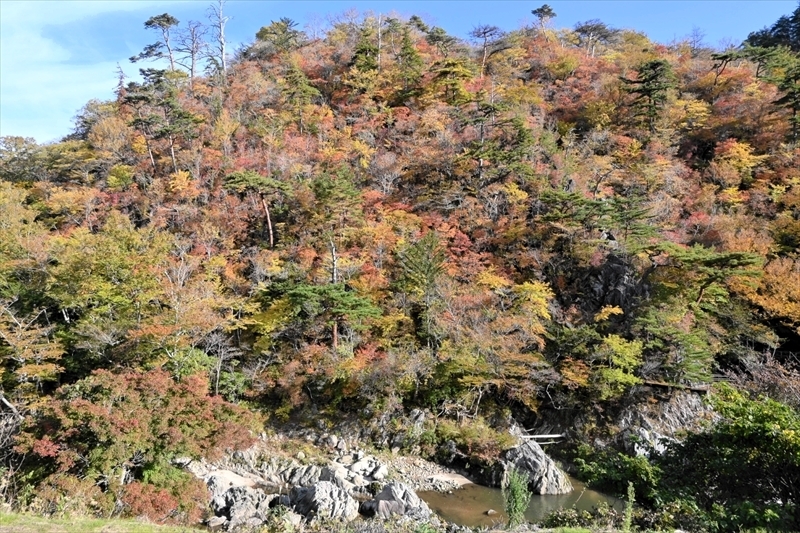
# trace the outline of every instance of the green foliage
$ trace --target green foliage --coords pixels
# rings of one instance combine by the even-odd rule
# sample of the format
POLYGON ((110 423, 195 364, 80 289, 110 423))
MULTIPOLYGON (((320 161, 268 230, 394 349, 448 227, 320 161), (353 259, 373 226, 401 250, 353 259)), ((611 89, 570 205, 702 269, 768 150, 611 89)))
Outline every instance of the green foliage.
POLYGON ((662 109, 667 101, 668 91, 675 86, 676 82, 671 65, 667 60, 659 59, 645 62, 636 68, 636 79, 621 78, 624 92, 634 95, 633 105, 634 116, 648 126, 651 132, 655 131, 656 122, 662 109))
POLYGON ((750 33, 746 39, 745 43, 752 46, 768 48, 773 48, 781 46, 785 46, 795 52, 800 52, 800 6, 790 15, 786 15, 782 16, 773 24, 768 28, 750 33))
POLYGON ((604 339, 595 356, 602 365, 596 372, 596 386, 599 392, 599 397, 604 400, 619 396, 628 388, 642 381, 633 374, 634 370, 641 364, 642 358, 643 342, 638 340, 628 341, 617 335, 609 335, 604 339))
POLYGON ((530 502, 531 497, 531 493, 528 486, 529 482, 527 474, 520 472, 514 468, 510 468, 507 472, 502 488, 505 510, 509 518, 508 523, 508 527, 512 528, 521 525, 524 521, 524 515, 530 502))
POLYGON ((444 419, 438 421, 435 430, 436 440, 441 443, 453 441, 461 451, 477 463, 490 464, 503 451, 515 445, 515 439, 506 432, 496 430, 490 426, 484 418, 478 418, 474 420, 455 421, 444 419))
POLYGON ((18 136, 2 136, 0 140, 0 180, 7 182, 32 182, 44 176, 44 170, 43 152, 33 138, 26 138, 18 136))
MULTIPOLYGON (((613 531, 621 525, 621 518, 616 510, 604 503, 590 511, 583 511, 579 510, 574 507, 561 509, 549 513, 542 521, 540 525, 547 528, 559 528, 555 531, 573 531, 573 528, 589 528, 588 531, 613 531)), ((577 529, 580 531, 586 531, 582 529, 577 529)))
POLYGON ((632 529, 633 512, 635 500, 635 489, 633 483, 629 481, 628 484, 627 496, 623 518, 622 531, 625 533, 630 533, 632 529))
POLYGON ((457 58, 447 58, 431 66, 434 76, 432 85, 440 90, 445 101, 452 105, 458 106, 467 103, 470 99, 470 95, 463 84, 473 76, 468 64, 464 60, 457 58))
POLYGON ((723 419, 704 432, 690 435, 683 442, 671 445, 661 462, 666 486, 679 498, 697 502, 702 511, 720 522, 720 528, 759 527, 792 530, 800 526, 800 516, 797 511, 800 486, 800 415, 792 408, 767 398, 751 399, 727 385, 720 385, 710 400, 723 419), (691 476, 684 475, 689 471, 693 472, 691 476))
POLYGON ((271 44, 277 52, 287 52, 296 49, 301 46, 305 38, 305 34, 301 31, 296 29, 298 23, 286 17, 282 17, 277 21, 271 21, 270 25, 262 27, 256 34, 256 39, 271 44))
POLYGON ((406 26, 403 31, 400 49, 397 56, 397 61, 399 64, 399 71, 403 84, 404 93, 407 94, 414 90, 421 79, 423 71, 424 63, 411 38, 410 31, 406 26))
POLYGON ((636 500, 650 504, 656 502, 659 497, 659 485, 662 473, 660 466, 651 463, 645 456, 637 456, 633 457, 610 449, 602 450, 595 450, 584 444, 578 446, 574 460, 579 478, 596 488, 619 496, 627 494, 629 483, 633 483, 636 500))
POLYGON ((354 50, 354 54, 350 64, 353 67, 359 72, 364 73, 378 70, 379 66, 377 60, 378 54, 377 41, 377 37, 372 29, 368 27, 363 27, 360 33, 359 39, 354 50))
POLYGON ((134 169, 128 165, 115 165, 109 170, 106 183, 108 188, 115 191, 120 190, 125 190, 133 184, 134 176, 134 169))
MULTIPOLYGON (((166 261, 171 239, 168 235, 148 229, 136 230, 129 219, 120 213, 112 211, 101 231, 93 232, 80 228, 67 237, 55 240, 53 252, 60 260, 50 271, 49 293, 63 314, 75 321, 75 326, 64 336, 67 344, 88 354, 91 358, 70 361, 73 371, 86 370, 81 367, 102 356, 125 339, 129 331, 144 319, 160 312, 160 302, 165 299, 163 289, 155 273, 166 261), (141 258, 148 258, 144 264, 141 258)), ((144 353, 131 358, 131 362, 146 360, 154 354, 144 353)))
POLYGON ((380 317, 381 312, 369 299, 359 295, 351 290, 343 283, 332 283, 323 285, 296 284, 285 292, 286 298, 297 314, 306 319, 312 319, 319 316, 327 317, 329 323, 339 320, 346 322, 355 329, 360 329, 366 326, 365 321, 370 318, 380 317))
POLYGON ((240 193, 251 192, 256 192, 260 194, 266 194, 272 191, 280 191, 286 193, 289 189, 288 185, 274 178, 265 176, 251 170, 243 170, 228 174, 225 178, 225 187, 230 190, 240 193))
POLYGON ((320 98, 320 92, 310 82, 308 78, 296 63, 291 62, 287 67, 281 86, 281 92, 287 104, 297 117, 301 128, 303 127, 304 107, 308 105, 317 98, 320 98))
POLYGON ((3 511, 0 515, 0 527, 18 533, 105 533, 111 531, 118 533, 196 533, 196 529, 185 526, 173 526, 144 523, 140 519, 100 518, 92 518, 72 515, 68 517, 43 517, 25 513, 7 513, 3 511))
POLYGON ((427 232, 422 238, 402 251, 399 258, 403 273, 401 285, 412 293, 427 300, 433 296, 438 279, 443 275, 446 257, 446 253, 435 232, 427 232))

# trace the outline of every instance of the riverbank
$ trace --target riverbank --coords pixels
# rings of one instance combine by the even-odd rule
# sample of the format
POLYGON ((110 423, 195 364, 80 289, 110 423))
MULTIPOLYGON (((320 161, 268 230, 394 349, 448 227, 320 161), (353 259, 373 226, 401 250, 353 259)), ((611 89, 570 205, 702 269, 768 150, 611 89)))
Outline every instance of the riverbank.
MULTIPOLYGON (((109 519, 100 519, 81 517, 57 518, 47 518, 25 514, 7 513, 0 512, 0 529, 4 533, 198 533, 209 530, 205 528, 199 529, 182 526, 163 526, 135 520, 109 519)), ((359 524, 327 524, 323 526, 326 533, 336 533, 347 531, 351 533, 409 533, 416 530, 414 525, 394 523, 364 522, 359 524)), ((483 528, 474 530, 483 533, 596 533, 589 529, 575 528, 539 529, 532 526, 524 525, 512 530, 504 528, 489 530, 483 528)), ((432 533, 443 532, 447 529, 443 527, 439 529, 433 528, 426 530, 432 533)))
POLYGON ((184 526, 162 526, 139 520, 107 519, 101 519, 85 517, 49 518, 25 514, 7 513, 0 511, 0 530, 4 533, 198 533, 205 530, 197 529, 184 526))

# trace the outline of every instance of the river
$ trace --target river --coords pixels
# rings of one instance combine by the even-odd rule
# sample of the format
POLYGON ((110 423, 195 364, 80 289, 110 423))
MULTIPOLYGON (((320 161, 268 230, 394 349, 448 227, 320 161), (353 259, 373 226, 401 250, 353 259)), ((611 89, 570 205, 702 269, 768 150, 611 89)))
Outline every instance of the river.
MULTIPOLYGON (((460 489, 447 493, 427 491, 417 493, 429 506, 435 512, 446 521, 460 525, 472 527, 491 526, 507 522, 501 490, 474 484, 467 484, 460 489), (489 509, 496 511, 496 514, 486 515, 489 509)), ((624 503, 620 500, 587 488, 583 483, 571 478, 574 489, 572 493, 561 495, 533 495, 525 516, 528 521, 534 523, 541 521, 546 515, 555 510, 574 506, 580 510, 590 510, 604 502, 620 510, 624 509, 624 503)))

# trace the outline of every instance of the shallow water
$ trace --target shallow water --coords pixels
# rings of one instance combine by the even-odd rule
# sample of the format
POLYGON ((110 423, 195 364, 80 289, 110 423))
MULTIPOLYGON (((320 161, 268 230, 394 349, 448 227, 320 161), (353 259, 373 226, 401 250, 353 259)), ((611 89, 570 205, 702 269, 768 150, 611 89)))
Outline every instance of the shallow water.
MULTIPOLYGON (((417 493, 429 506, 434 511, 445 520, 449 522, 470 527, 489 526, 507 523, 507 516, 503 510, 504 506, 501 490, 474 484, 469 484, 448 494, 431 491, 425 491, 417 493), (491 508, 497 514, 489 515, 485 514, 491 508)), ((624 506, 620 500, 587 488, 583 483, 571 478, 575 490, 569 494, 559 495, 533 495, 525 515, 528 522, 539 522, 550 512, 563 508, 570 508, 574 505, 578 510, 590 510, 604 502, 621 510, 624 506)))

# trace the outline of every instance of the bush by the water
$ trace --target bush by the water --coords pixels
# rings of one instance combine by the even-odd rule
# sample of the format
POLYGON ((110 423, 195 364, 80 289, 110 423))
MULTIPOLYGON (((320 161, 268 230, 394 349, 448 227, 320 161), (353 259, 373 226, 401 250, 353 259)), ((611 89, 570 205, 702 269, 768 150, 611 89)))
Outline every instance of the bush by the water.
POLYGON ((508 469, 502 488, 502 492, 505 506, 505 510, 509 518, 508 527, 514 527, 523 523, 525 512, 530 502, 531 496, 531 492, 528 485, 529 481, 527 474, 521 472, 515 468, 508 469))

